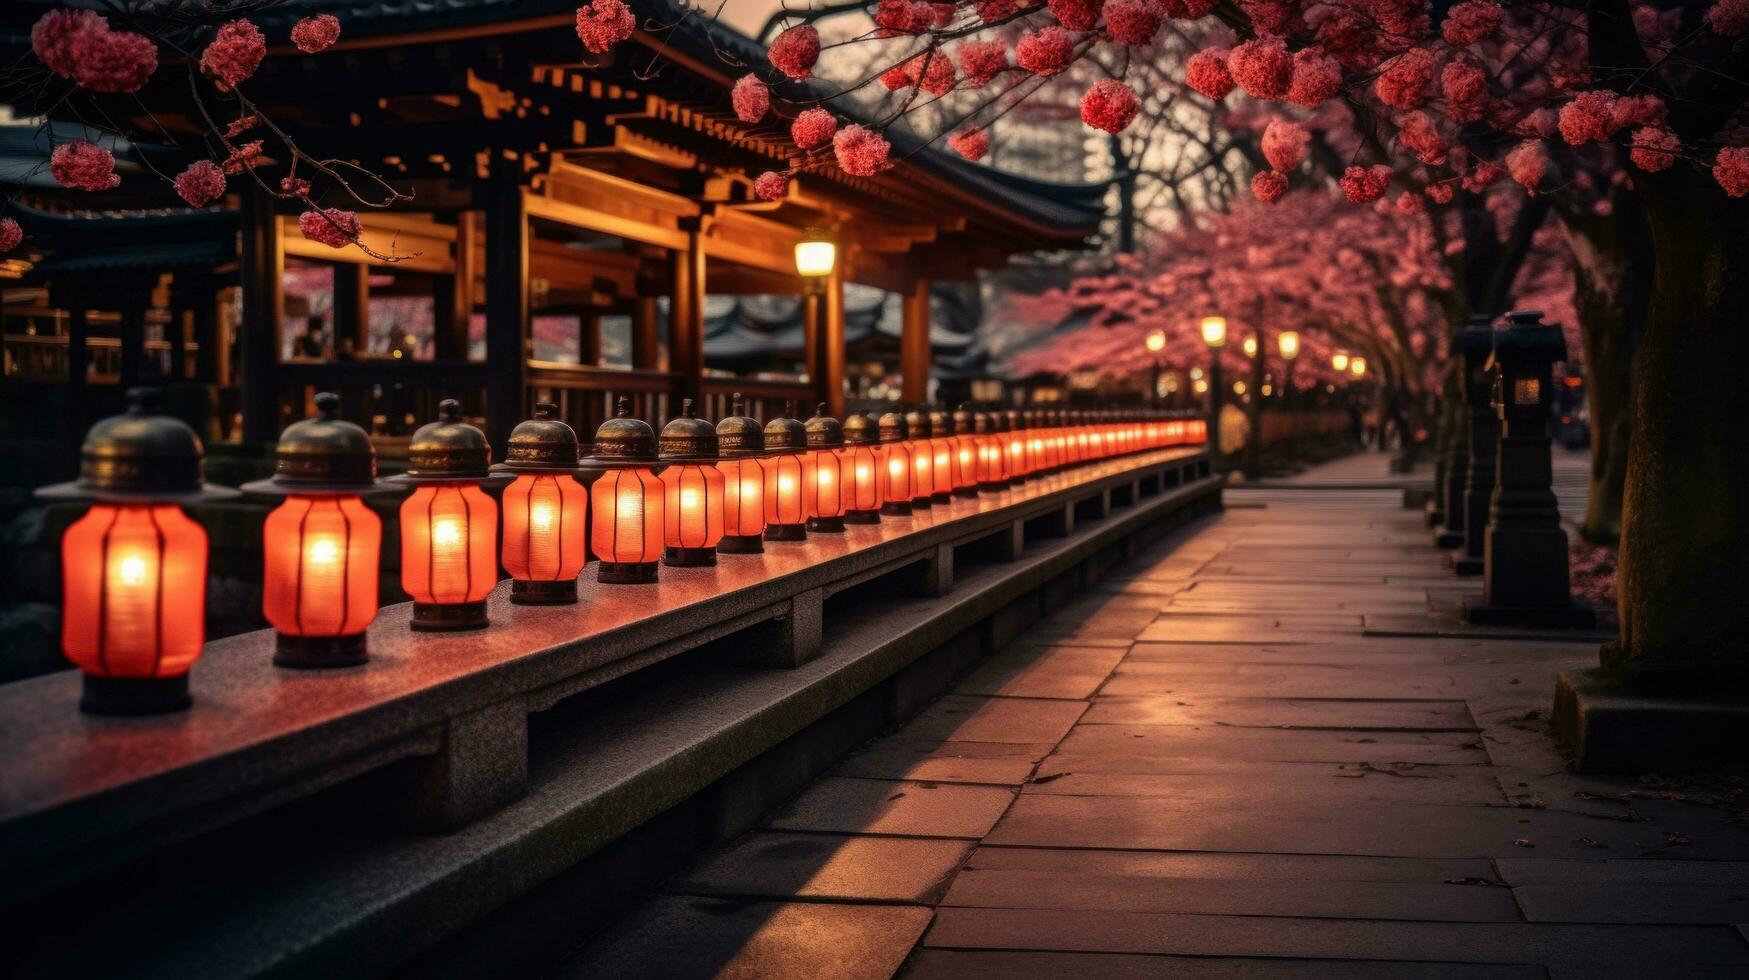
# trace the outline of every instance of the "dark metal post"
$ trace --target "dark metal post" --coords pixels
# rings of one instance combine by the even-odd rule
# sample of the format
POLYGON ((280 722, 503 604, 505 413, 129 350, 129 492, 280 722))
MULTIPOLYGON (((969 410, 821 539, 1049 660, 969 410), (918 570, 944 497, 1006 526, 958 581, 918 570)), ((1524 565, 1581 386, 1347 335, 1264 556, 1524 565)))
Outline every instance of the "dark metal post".
POLYGON ((1452 557, 1458 575, 1481 575, 1484 568, 1484 547, 1489 505, 1495 482, 1500 423, 1491 403, 1492 375, 1486 365, 1498 331, 1486 328, 1465 331, 1461 336, 1465 369, 1465 396, 1468 421, 1468 456, 1463 487, 1462 529, 1463 537, 1461 549, 1452 557))
POLYGON ((486 189, 485 226, 486 327, 485 336, 488 371, 486 398, 486 436, 499 459, 506 450, 511 429, 521 420, 526 394, 526 345, 529 303, 528 273, 529 231, 522 195, 524 191, 515 173, 494 174, 486 189))

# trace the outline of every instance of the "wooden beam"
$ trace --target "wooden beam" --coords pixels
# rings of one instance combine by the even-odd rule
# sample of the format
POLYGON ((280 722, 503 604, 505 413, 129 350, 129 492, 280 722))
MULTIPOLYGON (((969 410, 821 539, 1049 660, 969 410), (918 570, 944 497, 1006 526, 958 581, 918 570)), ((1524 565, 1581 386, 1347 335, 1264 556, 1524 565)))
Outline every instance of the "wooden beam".
POLYGON ((835 267, 833 273, 826 278, 824 299, 822 304, 821 359, 823 369, 818 382, 821 389, 821 400, 827 404, 827 415, 841 418, 843 414, 846 352, 845 314, 843 288, 844 282, 842 269, 835 267))
POLYGON ((928 402, 928 383, 932 358, 930 339, 930 303, 929 280, 918 278, 903 300, 903 311, 900 362, 902 378, 902 401, 914 403, 928 402))
POLYGON ((529 232, 525 202, 529 197, 514 170, 494 174, 485 189, 484 223, 485 227, 486 322, 485 333, 487 372, 486 432, 496 458, 503 460, 511 429, 520 421, 525 409, 527 381, 528 279, 529 232))
POLYGON ((240 222, 242 244, 239 272, 242 300, 239 383, 242 422, 239 439, 246 443, 266 443, 276 439, 279 429, 277 373, 281 340, 284 256, 281 233, 273 211, 274 199, 262 189, 251 184, 243 191, 240 222))

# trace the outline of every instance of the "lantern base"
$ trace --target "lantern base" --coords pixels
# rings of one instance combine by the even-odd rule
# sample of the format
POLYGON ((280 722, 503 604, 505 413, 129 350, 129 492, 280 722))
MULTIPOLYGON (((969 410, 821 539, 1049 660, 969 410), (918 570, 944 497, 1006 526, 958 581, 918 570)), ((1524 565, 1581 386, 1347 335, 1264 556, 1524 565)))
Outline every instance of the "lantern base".
POLYGON ((811 533, 842 533, 845 529, 845 517, 841 516, 826 517, 821 515, 807 519, 806 530, 811 533))
POLYGON ((597 581, 606 584, 652 584, 658 582, 659 570, 659 562, 616 562, 600 561, 598 565, 597 581))
POLYGON ((80 710, 86 713, 116 716, 141 716, 176 712, 188 709, 191 704, 187 674, 166 678, 112 678, 84 675, 80 710))
POLYGON ((933 506, 933 502, 930 496, 913 497, 910 503, 913 511, 929 509, 933 506))
POLYGON ((933 502, 937 504, 950 504, 953 499, 953 492, 949 490, 935 492, 932 496, 933 502))
POLYGON ((719 542, 716 549, 719 554, 759 554, 764 552, 762 534, 752 534, 750 535, 725 535, 719 542))
POLYGON ((713 547, 690 548, 686 547, 667 547, 661 562, 672 567, 708 567, 717 565, 717 549, 713 547))
POLYGON ((878 525, 881 521, 881 512, 877 510, 869 510, 863 511, 851 510, 846 512, 842 519, 846 525, 878 525))
POLYGON ((890 501, 884 504, 880 513, 887 516, 910 516, 914 511, 910 500, 905 501, 890 501))
POLYGON ((486 601, 468 603, 438 604, 414 603, 411 629, 418 631, 464 631, 484 628, 489 625, 486 601))
POLYGON ((807 536, 807 529, 804 523, 796 524, 769 524, 763 534, 766 541, 805 541, 807 536))
POLYGON ((276 666, 301 669, 314 669, 348 667, 364 664, 368 658, 365 632, 347 636, 296 636, 278 633, 273 661, 276 666))
POLYGON ((578 587, 576 578, 558 581, 533 581, 513 580, 510 598, 511 603, 530 605, 550 605, 573 604, 578 603, 578 587))
POLYGON ((976 484, 957 488, 953 491, 954 495, 963 498, 976 498, 980 492, 980 487, 976 484))

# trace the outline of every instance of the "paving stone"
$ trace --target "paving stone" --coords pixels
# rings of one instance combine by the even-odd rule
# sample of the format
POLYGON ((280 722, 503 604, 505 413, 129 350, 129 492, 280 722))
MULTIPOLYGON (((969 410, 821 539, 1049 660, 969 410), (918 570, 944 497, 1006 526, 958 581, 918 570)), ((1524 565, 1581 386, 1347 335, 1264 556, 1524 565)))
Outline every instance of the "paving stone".
MULTIPOLYGON (((1572 857, 1602 847, 1633 853, 1664 847, 1667 838, 1659 827, 1557 812, 1508 807, 1384 804, 1342 808, 1317 801, 1259 801, 1221 807, 1170 797, 1057 796, 1024 793, 986 839, 988 843, 1017 846, 1121 848, 1313 854, 1344 854, 1416 857, 1511 857, 1533 848, 1553 856, 1572 857)), ((1749 842, 1740 835, 1695 843, 1696 857, 1736 859, 1749 855, 1749 842)))
POLYGON ((1244 617, 1210 617, 1193 619, 1189 617, 1164 617, 1156 620, 1132 634, 1136 642, 1178 642, 1229 643, 1278 642, 1289 634, 1295 635, 1349 631, 1358 634, 1359 628, 1307 625, 1271 619, 1244 617))
POLYGON ((816 834, 754 833, 714 856, 670 886, 670 890, 691 894, 779 899, 797 898, 904 902, 930 905, 939 900, 951 877, 971 850, 971 843, 948 840, 843 836, 816 834))
POLYGON ((1355 765, 1307 773, 1303 765, 1284 773, 1239 774, 1226 771, 1196 774, 1076 773, 1051 773, 1023 787, 1022 792, 1064 796, 1154 796, 1229 806, 1262 801, 1318 801, 1332 803, 1504 804, 1509 802, 1495 778, 1472 767, 1422 767, 1407 774, 1355 765))
POLYGON ((1349 664, 1403 666, 1440 666, 1449 663, 1448 656, 1436 650, 1380 645, 1385 641, 1332 638, 1334 642, 1325 643, 1207 644, 1183 643, 1136 643, 1131 646, 1128 659, 1132 662, 1318 664, 1340 665, 1349 664))
POLYGON ((1087 708, 1085 702, 1039 699, 989 698, 949 695, 939 699, 900 732, 901 737, 913 739, 1018 743, 1058 742, 1087 708))
POLYGON ((1443 765, 1479 765, 1490 760, 1476 736, 1458 733, 1425 733, 1284 731, 1188 726, 1088 726, 1077 727, 1041 765, 1041 772, 1074 771, 1165 773, 1178 772, 1173 760, 1205 758, 1217 761, 1364 763, 1388 767, 1406 764, 1443 765))
POLYGON ((1018 977, 1099 977, 1103 980, 1306 980, 1339 976, 1349 980, 1544 980, 1546 974, 1542 967, 1405 962, 1257 959, 1003 951, 965 951, 926 949, 914 955, 903 975, 907 980, 1011 980, 1018 977))
POLYGON ((880 740, 840 764, 834 771, 836 775, 867 778, 957 783, 1020 784, 1029 778, 1036 763, 1055 747, 1046 743, 1011 743, 921 740, 889 738, 880 740))
POLYGON ((1541 858, 1498 859, 1496 865, 1503 880, 1514 885, 1562 885, 1578 889, 1601 885, 1694 886, 1749 886, 1749 862, 1705 860, 1642 860, 1632 859, 1568 860, 1541 858))
POLYGON ((941 905, 997 908, 1106 909, 1117 911, 1184 912, 1211 915, 1290 915, 1307 917, 1447 921, 1519 921, 1509 888, 1449 885, 1447 878, 1492 877, 1484 861, 1402 861, 1403 868, 1387 870, 1379 859, 1318 859, 1314 868, 1295 868, 1289 858, 1219 855, 994 848, 980 848, 956 879, 941 905), (1352 875, 1344 862, 1355 862, 1352 875))
POLYGON ((923 943, 932 948, 1147 953, 1221 957, 1241 956, 1331 959, 1413 960, 1458 963, 1538 964, 1601 971, 1620 976, 1669 976, 1674 968, 1683 976, 1742 976, 1749 967, 1749 948, 1727 927, 1609 926, 1547 924, 1389 922, 1073 910, 1028 910, 941 908, 923 943))
POLYGON ((747 902, 713 898, 663 896, 646 903, 559 971, 559 976, 579 978, 625 977, 700 978, 811 978, 815 980, 885 980, 894 974, 932 917, 928 908, 873 905, 747 902))
POLYGON ((1250 727, 1346 729, 1384 729, 1418 731, 1474 731, 1479 730, 1464 701, 1412 701, 1327 699, 1217 698, 1182 698, 1174 696, 1108 697, 1100 697, 1083 717, 1082 724, 1215 725, 1250 727))
POLYGON ((1123 649, 1094 647, 1013 648, 989 659, 954 688, 960 694, 1040 698, 1084 699, 1092 695, 1125 655, 1123 649))
POLYGON ((1736 884, 1705 886, 1665 885, 1653 887, 1633 884, 1531 885, 1512 889, 1526 920, 1536 922, 1613 923, 1729 924, 1749 921, 1749 877, 1736 884))
POLYGON ((956 838, 979 838, 988 833, 1015 795, 1007 788, 829 777, 818 781, 798 798, 769 816, 764 824, 770 829, 956 838))
POLYGON ((1313 627, 1352 627, 1358 630, 1363 624, 1360 613, 1334 613, 1326 611, 1310 611, 1298 608, 1261 609, 1257 608, 1231 612, 1204 609, 1172 603, 1159 610, 1160 619, 1155 624, 1193 622, 1199 618, 1215 617, 1223 620, 1256 621, 1271 628, 1300 626, 1313 627))
POLYGON ((1177 694, 1222 697, 1403 699, 1408 698, 1449 700, 1462 694, 1449 670, 1443 669, 1354 665, 1281 665, 1160 663, 1140 660, 1122 663, 1101 691, 1109 696, 1177 694))

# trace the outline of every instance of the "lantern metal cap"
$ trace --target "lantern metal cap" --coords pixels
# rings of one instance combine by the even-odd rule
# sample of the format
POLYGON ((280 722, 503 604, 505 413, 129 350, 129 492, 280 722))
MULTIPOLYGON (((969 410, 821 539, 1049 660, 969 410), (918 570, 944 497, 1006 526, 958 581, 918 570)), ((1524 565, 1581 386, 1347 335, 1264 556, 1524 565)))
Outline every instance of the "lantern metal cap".
POLYGON ((914 440, 931 438, 933 433, 929 412, 921 408, 915 408, 905 413, 904 420, 910 438, 914 440))
POLYGON ((1021 411, 1014 409, 1010 409, 1005 412, 1005 419, 1009 431, 1017 431, 1026 429, 1028 427, 1024 415, 1021 411))
POLYGON ((986 412, 978 411, 972 413, 972 431, 977 434, 990 434, 998 431, 993 414, 986 412))
POLYGON ((36 497, 48 500, 80 500, 122 503, 190 503, 235 498, 239 491, 204 482, 204 449, 194 430, 179 419, 161 413, 158 389, 136 388, 128 390, 129 411, 99 421, 88 431, 82 446, 79 480, 38 488, 36 497))
POLYGON ((718 458, 719 441, 716 426, 695 416, 692 398, 683 399, 681 415, 668 422, 661 431, 658 444, 660 460, 667 462, 715 462, 718 458))
POLYGON ((866 445, 878 443, 880 439, 880 431, 877 423, 865 413, 853 412, 846 417, 842 425, 843 439, 847 445, 866 445))
POLYGON ((786 415, 772 420, 766 424, 763 432, 766 451, 772 454, 791 454, 803 451, 807 443, 807 435, 804 423, 792 417, 795 411, 794 402, 786 404, 786 415))
POLYGON ((952 415, 945 410, 933 409, 928 413, 933 436, 937 438, 950 437, 956 435, 956 429, 952 415))
POLYGON ((844 428, 839 420, 826 414, 827 404, 822 402, 817 404, 815 415, 806 420, 804 427, 806 444, 810 448, 826 448, 839 447, 845 444, 844 428))
POLYGON ((967 402, 961 402, 952 413, 951 420, 954 432, 962 435, 975 433, 976 429, 976 414, 967 402))
POLYGON ((882 443, 890 443, 904 441, 909 437, 906 417, 898 412, 888 412, 881 416, 878 423, 879 438, 882 443))
POLYGON ((272 478, 250 482, 240 488, 243 492, 258 496, 277 497, 292 495, 321 496, 348 496, 391 491, 397 488, 378 479, 375 450, 368 434, 359 425, 337 418, 341 400, 334 393, 322 392, 314 397, 318 415, 289 425, 280 436, 276 452, 276 473, 272 478))
POLYGON ((575 473, 580 461, 580 446, 575 430, 557 417, 558 406, 550 402, 536 403, 533 417, 520 423, 513 428, 508 438, 505 461, 491 467, 493 473, 575 473))
POLYGON ((606 465, 635 465, 653 463, 657 458, 657 441, 655 432, 649 424, 631 416, 630 399, 622 396, 617 402, 615 417, 604 422, 596 432, 592 459, 606 465))
POLYGON ((408 471, 391 479, 395 482, 414 485, 478 481, 483 483, 494 480, 491 468, 489 443, 480 429, 461 420, 459 401, 447 398, 439 403, 438 419, 416 430, 408 445, 408 471))
POLYGON ((757 420, 744 415, 743 395, 734 392, 731 402, 731 415, 720 420, 716 426, 719 453, 722 458, 742 458, 761 454, 765 451, 764 430, 757 420))

